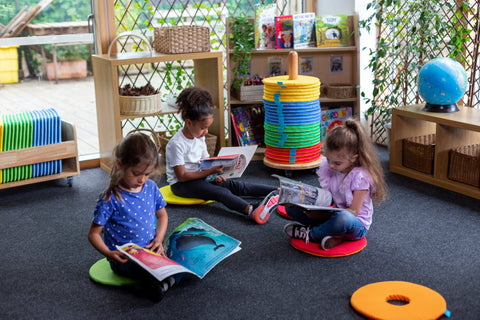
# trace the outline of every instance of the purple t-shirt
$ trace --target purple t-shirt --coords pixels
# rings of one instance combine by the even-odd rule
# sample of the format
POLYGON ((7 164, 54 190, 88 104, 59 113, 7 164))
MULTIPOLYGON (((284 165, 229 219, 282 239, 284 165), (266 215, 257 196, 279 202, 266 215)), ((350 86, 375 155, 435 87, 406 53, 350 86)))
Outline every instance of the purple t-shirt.
POLYGON ((367 230, 368 230, 372 222, 373 208, 373 203, 371 196, 375 190, 373 180, 367 170, 362 167, 355 167, 347 174, 345 174, 332 170, 328 164, 327 158, 322 156, 319 168, 317 172, 321 188, 325 189, 331 192, 333 201, 336 207, 341 208, 349 208, 353 199, 353 192, 357 190, 367 190, 361 209, 357 216, 367 230))
POLYGON ((101 198, 97 202, 92 221, 97 224, 104 226, 104 239, 105 243, 110 250, 115 250, 117 245, 122 245, 126 243, 131 242, 143 247, 150 243, 156 235, 156 210, 166 207, 166 202, 160 192, 155 182, 151 180, 147 180, 142 190, 137 193, 133 193, 120 189, 120 195, 124 202, 118 200, 113 194, 107 203, 101 198))

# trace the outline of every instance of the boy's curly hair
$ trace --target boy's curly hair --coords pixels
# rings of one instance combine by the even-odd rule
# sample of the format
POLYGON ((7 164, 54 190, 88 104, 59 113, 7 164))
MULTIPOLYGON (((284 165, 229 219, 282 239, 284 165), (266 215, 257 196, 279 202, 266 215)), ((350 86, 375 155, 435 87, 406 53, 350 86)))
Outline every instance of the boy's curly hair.
POLYGON ((212 95, 206 90, 199 87, 190 87, 183 90, 178 96, 176 102, 183 120, 188 119, 192 121, 197 121, 204 117, 213 114, 212 106, 213 102, 212 95))

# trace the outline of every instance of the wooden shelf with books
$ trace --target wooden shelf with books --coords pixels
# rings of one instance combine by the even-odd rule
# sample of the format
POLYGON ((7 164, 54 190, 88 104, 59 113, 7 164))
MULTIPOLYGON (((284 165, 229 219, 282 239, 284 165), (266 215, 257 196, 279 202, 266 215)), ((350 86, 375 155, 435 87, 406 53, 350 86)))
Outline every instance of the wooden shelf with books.
MULTIPOLYGON (((337 109, 341 108, 348 109, 354 117, 358 117, 360 112, 359 77, 358 20, 358 15, 348 16, 349 29, 353 31, 346 46, 334 46, 310 47, 298 49, 254 49, 251 53, 250 66, 250 77, 268 78, 273 75, 282 75, 287 74, 289 69, 288 62, 289 53, 294 50, 298 53, 298 74, 316 77, 320 78, 321 86, 320 102, 322 109, 337 109), (340 97, 331 96, 327 91, 330 85, 350 86, 352 95, 340 97)), ((230 119, 234 110, 239 108, 246 112, 251 108, 263 107, 262 97, 250 100, 241 100, 233 90, 228 90, 228 107, 230 119)), ((233 61, 235 53, 228 37, 227 49, 227 87, 231 88, 235 79, 232 70, 237 64, 233 61)), ((229 136, 234 137, 228 141, 233 145, 237 143, 234 124, 231 122, 229 136)), ((254 19, 250 18, 251 23, 254 23, 254 19)), ((229 29, 226 34, 231 34, 229 29)), ((260 112, 253 112, 259 115, 260 112)))

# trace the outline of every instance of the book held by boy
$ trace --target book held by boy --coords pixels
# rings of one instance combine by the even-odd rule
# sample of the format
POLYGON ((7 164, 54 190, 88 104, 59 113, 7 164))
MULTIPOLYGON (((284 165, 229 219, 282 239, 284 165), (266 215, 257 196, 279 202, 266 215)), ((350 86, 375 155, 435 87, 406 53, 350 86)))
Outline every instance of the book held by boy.
POLYGON ((164 249, 165 255, 161 255, 132 243, 128 243, 122 246, 117 246, 118 250, 125 254, 128 258, 136 263, 146 270, 160 281, 161 281, 172 275, 182 273, 192 274, 201 279, 220 262, 237 251, 241 250, 240 246, 241 242, 225 234, 197 218, 189 218, 172 232, 164 241, 164 249))

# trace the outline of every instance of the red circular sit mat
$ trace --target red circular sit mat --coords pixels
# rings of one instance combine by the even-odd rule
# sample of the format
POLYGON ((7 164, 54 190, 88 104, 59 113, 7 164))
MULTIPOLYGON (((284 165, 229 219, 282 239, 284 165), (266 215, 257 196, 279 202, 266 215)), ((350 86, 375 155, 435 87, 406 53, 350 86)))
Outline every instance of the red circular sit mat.
POLYGON ((278 205, 276 210, 279 215, 283 217, 288 219, 292 219, 288 214, 286 211, 286 210, 285 206, 281 205, 278 205))
POLYGON ((333 248, 329 250, 324 250, 321 248, 319 243, 310 242, 306 244, 303 240, 297 239, 291 239, 291 245, 298 250, 310 254, 322 257, 339 257, 351 255, 356 253, 360 251, 366 247, 367 243, 366 237, 363 237, 362 239, 354 241, 346 241, 333 248))

